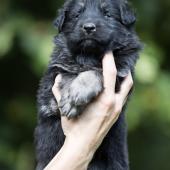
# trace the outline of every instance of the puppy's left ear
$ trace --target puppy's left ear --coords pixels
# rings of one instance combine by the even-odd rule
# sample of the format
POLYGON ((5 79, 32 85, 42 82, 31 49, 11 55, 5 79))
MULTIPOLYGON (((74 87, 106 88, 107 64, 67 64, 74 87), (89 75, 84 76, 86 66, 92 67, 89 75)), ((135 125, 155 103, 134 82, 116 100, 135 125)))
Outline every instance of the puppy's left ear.
POLYGON ((54 22, 54 26, 59 30, 57 31, 61 32, 63 27, 66 16, 66 10, 64 9, 60 9, 59 11, 59 15, 55 21, 54 22))
POLYGON ((120 10, 120 15, 122 24, 127 25, 125 26, 130 26, 134 24, 136 22, 136 18, 135 13, 131 8, 127 1, 128 0, 123 0, 121 1, 120 10))

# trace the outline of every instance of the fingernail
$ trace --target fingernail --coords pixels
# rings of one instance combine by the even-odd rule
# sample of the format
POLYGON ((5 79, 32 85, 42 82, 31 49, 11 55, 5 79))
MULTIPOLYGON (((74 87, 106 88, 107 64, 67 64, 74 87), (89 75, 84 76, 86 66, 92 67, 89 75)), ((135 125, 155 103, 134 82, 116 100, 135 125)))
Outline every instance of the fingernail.
POLYGON ((107 51, 109 52, 105 52, 107 53, 104 55, 109 56, 113 55, 112 51, 107 51))

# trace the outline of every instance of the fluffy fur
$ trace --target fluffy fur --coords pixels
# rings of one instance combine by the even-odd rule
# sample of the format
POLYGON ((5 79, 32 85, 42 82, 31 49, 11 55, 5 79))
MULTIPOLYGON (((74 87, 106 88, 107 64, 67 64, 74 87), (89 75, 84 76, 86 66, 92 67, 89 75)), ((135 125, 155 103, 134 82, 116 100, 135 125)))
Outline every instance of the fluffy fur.
MULTIPOLYGON (((136 19, 134 13, 130 8, 126 0, 67 0, 59 13, 59 15, 55 22, 55 24, 59 31, 59 33, 55 38, 55 48, 47 70, 41 81, 38 96, 38 124, 35 131, 35 135, 37 159, 37 170, 42 170, 60 149, 64 142, 64 135, 61 126, 61 121, 58 107, 60 107, 62 111, 62 116, 66 116, 69 118, 73 118, 81 113, 86 105, 103 90, 102 66, 101 65, 104 54, 108 51, 113 51, 116 65, 118 72, 116 87, 116 91, 118 91, 123 78, 128 74, 129 70, 133 73, 135 64, 138 57, 138 53, 141 46, 137 36, 134 30, 134 24, 136 19), (62 74, 62 81, 59 86, 61 91, 61 100, 58 105, 52 93, 52 88, 55 78, 58 74, 62 74)), ((98 150, 88 168, 88 170, 129 170, 127 143, 127 136, 124 112, 125 108, 123 110, 118 120, 111 129, 98 150)))

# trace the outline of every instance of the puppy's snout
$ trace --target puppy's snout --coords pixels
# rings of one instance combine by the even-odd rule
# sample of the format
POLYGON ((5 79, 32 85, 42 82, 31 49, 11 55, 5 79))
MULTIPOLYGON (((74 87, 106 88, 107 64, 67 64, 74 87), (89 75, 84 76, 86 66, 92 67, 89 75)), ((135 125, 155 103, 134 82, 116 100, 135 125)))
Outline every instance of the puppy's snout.
POLYGON ((85 23, 83 26, 83 30, 87 33, 89 34, 96 31, 96 25, 92 23, 85 23))

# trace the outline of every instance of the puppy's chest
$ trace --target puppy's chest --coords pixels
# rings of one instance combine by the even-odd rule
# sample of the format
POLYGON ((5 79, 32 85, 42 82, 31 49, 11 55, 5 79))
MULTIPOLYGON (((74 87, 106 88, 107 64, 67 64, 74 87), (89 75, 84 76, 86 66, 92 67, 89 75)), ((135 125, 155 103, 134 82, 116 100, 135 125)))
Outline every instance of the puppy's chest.
MULTIPOLYGON (((79 55, 78 57, 77 55, 76 61, 80 66, 80 68, 82 64, 88 71, 89 69, 94 70, 92 69, 97 70, 95 69, 96 67, 98 72, 99 70, 99 73, 102 69, 102 58, 99 58, 98 56, 98 58, 92 55, 89 55, 85 56, 79 55)), ((115 90, 117 93, 120 89, 120 85, 123 80, 123 78, 117 76, 116 81, 116 85, 115 90)))
POLYGON ((77 55, 75 59, 77 64, 85 66, 89 66, 94 67, 101 68, 102 64, 101 57, 98 57, 94 55, 87 55, 83 54, 85 55, 77 55))

